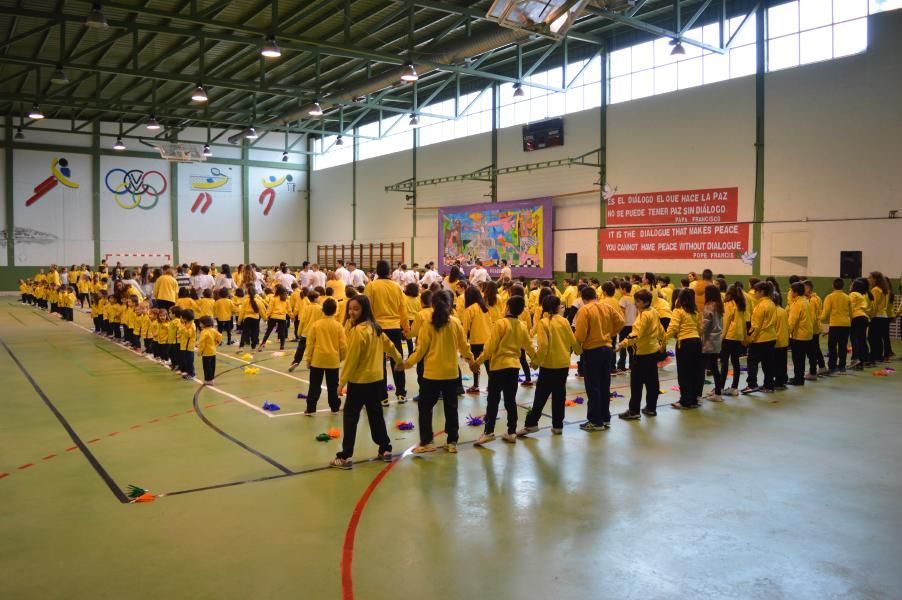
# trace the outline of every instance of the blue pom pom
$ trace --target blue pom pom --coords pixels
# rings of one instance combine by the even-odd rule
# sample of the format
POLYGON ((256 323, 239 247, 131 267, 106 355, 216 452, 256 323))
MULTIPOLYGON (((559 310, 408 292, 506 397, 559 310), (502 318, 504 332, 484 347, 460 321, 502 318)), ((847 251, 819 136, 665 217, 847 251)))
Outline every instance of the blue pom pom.
POLYGON ((474 417, 468 414, 466 421, 467 425, 473 427, 480 426, 484 425, 484 419, 478 416, 474 417))
POLYGON ((670 357, 674 357, 675 355, 676 354, 672 351, 669 350, 665 353, 670 357))
POLYGON ((573 401, 577 404, 583 404, 585 401, 584 397, 580 396, 576 396, 573 401))
POLYGON ((623 398, 624 396, 618 392, 617 391, 613 391, 611 392, 610 393, 610 398, 623 398))
POLYGON ((272 412, 280 410, 280 406, 276 404, 267 402, 264 402, 263 409, 267 411, 271 411, 272 412))
POLYGON ((298 393, 297 396, 297 398, 302 399, 306 399, 307 397, 307 395, 303 393, 298 393))
POLYGON ((388 392, 389 391, 390 392, 395 390, 395 388, 392 384, 388 384, 386 388, 388 392))

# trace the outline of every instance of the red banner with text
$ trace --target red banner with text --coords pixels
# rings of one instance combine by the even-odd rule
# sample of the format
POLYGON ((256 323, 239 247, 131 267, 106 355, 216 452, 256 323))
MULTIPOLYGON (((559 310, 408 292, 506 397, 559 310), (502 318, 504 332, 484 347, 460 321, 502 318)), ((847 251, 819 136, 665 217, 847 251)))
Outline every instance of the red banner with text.
POLYGON ((604 259, 693 259, 707 260, 739 258, 748 247, 749 231, 749 224, 705 224, 703 225, 670 225, 642 227, 609 228, 600 230, 600 256, 604 259))
POLYGON ((614 195, 607 203, 606 222, 608 226, 623 225, 639 225, 673 223, 717 223, 734 222, 738 220, 738 187, 656 192, 614 195))

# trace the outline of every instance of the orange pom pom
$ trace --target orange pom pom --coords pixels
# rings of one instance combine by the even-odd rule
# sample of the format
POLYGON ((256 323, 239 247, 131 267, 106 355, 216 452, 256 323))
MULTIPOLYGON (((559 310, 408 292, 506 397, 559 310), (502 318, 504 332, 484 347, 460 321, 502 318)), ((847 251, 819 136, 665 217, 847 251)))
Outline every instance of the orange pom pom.
POLYGON ((331 428, 328 430, 328 434, 330 438, 335 439, 341 437, 341 431, 337 428, 331 428))

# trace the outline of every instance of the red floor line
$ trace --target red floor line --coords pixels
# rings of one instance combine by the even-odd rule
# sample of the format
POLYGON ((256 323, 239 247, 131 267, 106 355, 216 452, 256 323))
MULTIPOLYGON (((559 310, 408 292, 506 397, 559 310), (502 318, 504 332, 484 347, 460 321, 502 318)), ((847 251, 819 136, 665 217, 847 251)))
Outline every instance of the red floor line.
POLYGON ((180 416, 180 413, 176 413, 174 414, 168 415, 168 418, 176 418, 174 417, 180 416))
POLYGON ((89 444, 94 443, 100 441, 100 438, 95 438, 91 440, 89 440, 85 443, 89 444))
POLYGON ((4 478, 10 475, 8 474, 10 473, 4 472, 2 473, 0 473, 0 479, 4 478))
POLYGON ((194 410, 193 409, 189 409, 185 411, 181 414, 189 414, 194 412, 194 410))
POLYGON ((77 446, 73 446, 68 448, 64 451, 68 452, 71 452, 76 450, 77 448, 77 446))
POLYGON ((356 531, 363 511, 373 492, 392 468, 399 462, 400 457, 384 467, 368 486, 356 504, 347 528, 342 551, 341 568, 341 575, 343 600, 354 600, 353 588, 352 567, 356 531))
POLYGON ((121 432, 116 431, 114 432, 112 432, 106 435, 109 437, 112 437, 117 435, 121 432))
POLYGON ((137 425, 132 425, 129 429, 135 430, 136 429, 141 428, 141 425, 139 424, 135 424, 137 425))
POLYGON ((156 419, 154 419, 147 422, 149 423, 154 423, 159 422, 160 419, 158 418, 156 419))
POLYGON ((50 454, 50 455, 43 457, 42 460, 46 461, 54 458, 58 455, 54 454, 50 454))
POLYGON ((33 463, 27 463, 18 467, 18 470, 24 470, 34 466, 33 463))

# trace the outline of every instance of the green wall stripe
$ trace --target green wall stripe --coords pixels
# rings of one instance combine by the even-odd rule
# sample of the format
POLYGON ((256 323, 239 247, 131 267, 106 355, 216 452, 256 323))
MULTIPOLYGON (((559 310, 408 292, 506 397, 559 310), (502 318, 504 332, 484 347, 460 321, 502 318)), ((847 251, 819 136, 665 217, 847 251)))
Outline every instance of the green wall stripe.
MULTIPOLYGON (((10 143, 5 143, 5 181, 4 190, 5 200, 4 204, 5 208, 5 213, 7 245, 7 266, 12 267, 15 263, 15 240, 13 190, 13 178, 14 174, 12 136, 13 136, 13 131, 10 119, 7 119, 5 125, 5 140, 10 143)), ((2 289, 8 289, 4 287, 2 289)))

